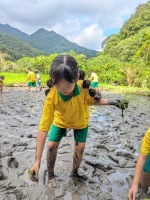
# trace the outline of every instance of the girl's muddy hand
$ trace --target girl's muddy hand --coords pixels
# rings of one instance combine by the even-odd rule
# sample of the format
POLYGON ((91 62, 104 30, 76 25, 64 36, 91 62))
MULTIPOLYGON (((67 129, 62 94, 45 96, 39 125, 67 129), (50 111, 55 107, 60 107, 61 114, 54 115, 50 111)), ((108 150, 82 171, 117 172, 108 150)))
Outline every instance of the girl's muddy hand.
POLYGON ((28 169, 29 178, 33 181, 36 182, 38 182, 39 178, 37 173, 36 172, 31 170, 32 169, 28 169))

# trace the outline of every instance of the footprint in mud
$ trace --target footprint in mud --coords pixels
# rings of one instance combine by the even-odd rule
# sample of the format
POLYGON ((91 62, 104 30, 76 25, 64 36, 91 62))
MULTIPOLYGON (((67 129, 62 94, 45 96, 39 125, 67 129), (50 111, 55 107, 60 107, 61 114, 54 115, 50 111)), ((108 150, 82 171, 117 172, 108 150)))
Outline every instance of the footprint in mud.
POLYGON ((15 159, 17 158, 12 157, 8 159, 7 163, 8 167, 13 168, 18 168, 19 164, 17 160, 15 159))
POLYGON ((3 171, 0 171, 0 181, 4 180, 8 179, 7 178, 3 171))

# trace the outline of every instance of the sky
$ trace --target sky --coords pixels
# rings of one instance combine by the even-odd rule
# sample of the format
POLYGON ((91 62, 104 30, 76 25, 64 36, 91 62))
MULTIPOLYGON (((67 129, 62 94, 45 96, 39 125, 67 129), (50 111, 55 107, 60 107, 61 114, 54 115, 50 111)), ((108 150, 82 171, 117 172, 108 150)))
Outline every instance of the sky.
POLYGON ((51 31, 52 30, 61 35, 70 41, 75 43, 86 48, 96 50, 101 50, 101 44, 104 39, 112 34, 118 33, 120 29, 123 25, 130 17, 135 11, 137 6, 144 3, 148 3, 148 0, 63 0, 0 0, 0 24, 8 24, 13 27, 18 29, 28 34, 31 34, 41 28, 51 31))

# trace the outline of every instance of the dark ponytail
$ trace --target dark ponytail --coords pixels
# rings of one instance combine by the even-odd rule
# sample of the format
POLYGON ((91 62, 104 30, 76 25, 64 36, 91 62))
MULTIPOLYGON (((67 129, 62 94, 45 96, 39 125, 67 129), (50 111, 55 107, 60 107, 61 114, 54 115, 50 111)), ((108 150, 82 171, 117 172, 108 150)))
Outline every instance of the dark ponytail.
POLYGON ((46 83, 48 87, 49 88, 45 90, 45 96, 47 96, 50 90, 53 86, 53 82, 50 78, 46 83))

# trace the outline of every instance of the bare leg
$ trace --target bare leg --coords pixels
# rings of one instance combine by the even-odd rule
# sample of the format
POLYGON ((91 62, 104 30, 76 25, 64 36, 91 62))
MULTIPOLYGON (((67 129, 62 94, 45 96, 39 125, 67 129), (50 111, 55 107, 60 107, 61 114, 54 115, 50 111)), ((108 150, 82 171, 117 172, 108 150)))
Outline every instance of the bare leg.
POLYGON ((30 87, 28 87, 28 91, 30 91, 30 87))
POLYGON ((75 142, 75 146, 73 160, 73 165, 72 174, 70 175, 75 176, 78 174, 78 170, 80 166, 83 156, 85 145, 85 143, 81 143, 75 142))
POLYGON ((60 141, 58 142, 50 142, 49 140, 48 144, 47 157, 47 163, 48 177, 49 179, 53 177, 54 177, 54 168, 57 155, 57 151, 60 141))
POLYGON ((143 191, 145 191, 145 193, 148 189, 149 186, 150 188, 150 173, 143 172, 141 180, 141 183, 143 191))
POLYGON ((0 85, 0 90, 2 94, 3 89, 3 85, 0 85))
POLYGON ((38 86, 38 90, 41 91, 42 87, 40 83, 38 86))

